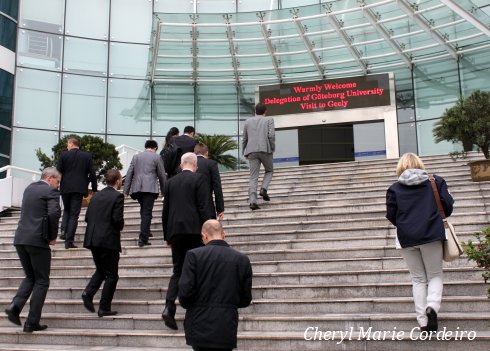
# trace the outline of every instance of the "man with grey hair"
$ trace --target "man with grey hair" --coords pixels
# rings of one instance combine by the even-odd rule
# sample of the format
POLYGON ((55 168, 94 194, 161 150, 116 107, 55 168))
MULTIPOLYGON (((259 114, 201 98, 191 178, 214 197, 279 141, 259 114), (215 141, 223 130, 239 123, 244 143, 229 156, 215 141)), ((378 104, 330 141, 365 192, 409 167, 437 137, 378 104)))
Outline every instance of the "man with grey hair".
POLYGON ((178 295, 178 284, 185 256, 188 250, 202 246, 201 235, 201 228, 204 222, 212 217, 207 202, 207 190, 202 175, 196 173, 197 165, 197 156, 190 152, 184 154, 181 159, 181 172, 169 179, 165 186, 162 219, 164 239, 171 248, 173 265, 173 274, 170 280, 167 292, 165 308, 162 314, 166 326, 174 330, 178 329, 175 319, 176 308, 175 301, 178 295))
POLYGON ((48 326, 39 324, 44 303, 49 286, 51 255, 50 245, 55 245, 58 231, 58 225, 61 212, 59 204, 60 194, 58 190, 61 178, 60 172, 55 167, 50 167, 43 170, 40 180, 29 185, 24 191, 21 209, 21 214, 14 240, 14 244, 24 271, 25 275, 11 303, 5 311, 9 320, 16 325, 21 325, 20 314, 30 295, 31 296, 29 312, 23 328, 24 332, 42 331, 48 326))

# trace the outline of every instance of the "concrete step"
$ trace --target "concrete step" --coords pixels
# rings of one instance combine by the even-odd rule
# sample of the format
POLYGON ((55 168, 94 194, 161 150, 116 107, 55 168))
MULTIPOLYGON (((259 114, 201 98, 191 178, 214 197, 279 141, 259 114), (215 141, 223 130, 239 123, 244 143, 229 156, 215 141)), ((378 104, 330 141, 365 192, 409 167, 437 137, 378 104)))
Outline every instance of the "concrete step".
MULTIPOLYGON (((402 351, 426 348, 429 341, 431 350, 437 350, 459 351, 463 349, 470 349, 476 351, 487 351, 490 340, 490 331, 463 331, 448 337, 447 330, 442 332, 439 338, 445 338, 437 341, 437 335, 428 340, 415 330, 398 333, 394 327, 387 330, 384 339, 382 335, 383 331, 361 329, 352 327, 352 331, 348 329, 343 341, 338 333, 333 340, 305 340, 313 337, 314 333, 296 332, 270 332, 264 331, 240 332, 238 336, 238 349, 254 351, 301 350, 333 350, 340 347, 345 350, 359 351, 363 350, 398 350, 402 351)), ((58 340, 59 344, 72 345, 124 345, 129 348, 151 347, 167 349, 184 348, 185 344, 182 332, 153 331, 149 330, 143 332, 123 330, 100 329, 96 331, 75 329, 60 329, 54 328, 41 332, 29 334, 22 333, 18 328, 2 327, 0 333, 5 343, 14 344, 48 344, 54 340, 58 340)), ((327 331, 319 328, 322 333, 327 331)))
MULTIPOLYGON (((254 273, 254 285, 292 285, 331 284, 342 284, 370 283, 374 281, 378 283, 386 283, 396 281, 411 281, 407 268, 401 268, 399 269, 368 270, 362 271, 356 270, 324 271, 312 272, 308 271, 300 272, 286 272, 254 273)), ((155 288, 156 287, 167 287, 171 274, 160 273, 152 275, 119 275, 118 287, 126 287, 139 286, 155 288)), ((469 267, 449 267, 444 269, 444 276, 446 281, 458 281, 465 280, 476 281, 480 280, 482 271, 469 267)), ((57 276, 51 275, 50 287, 84 287, 92 275, 90 273, 76 276, 57 276)), ((20 276, 0 277, 0 286, 7 287, 18 287, 24 275, 20 276)))
MULTIPOLYGON (((268 314, 240 314, 238 327, 239 332, 259 330, 274 331, 304 331, 311 326, 320 326, 326 330, 348 330, 351 326, 367 328, 372 327, 377 330, 391 330, 395 321, 398 330, 410 331, 414 326, 413 313, 393 313, 389 314, 356 312, 339 314, 331 313, 323 315, 315 314, 306 314, 299 316, 295 314, 280 314, 272 316, 268 314)), ((141 331, 152 330, 166 331, 160 313, 148 314, 119 314, 111 318, 109 322, 104 318, 98 318, 96 314, 87 313, 54 313, 44 312, 41 320, 51 328, 67 329, 106 329, 137 330, 141 331)), ((465 312, 440 312, 438 316, 440 327, 452 330, 485 330, 490 316, 488 312, 469 313, 465 312)), ((180 329, 183 330, 184 314, 179 311, 176 315, 176 319, 180 329)), ((10 327, 13 325, 4 318, 0 322, 0 327, 10 327)), ((24 320, 27 314, 22 312, 20 319, 24 320)))

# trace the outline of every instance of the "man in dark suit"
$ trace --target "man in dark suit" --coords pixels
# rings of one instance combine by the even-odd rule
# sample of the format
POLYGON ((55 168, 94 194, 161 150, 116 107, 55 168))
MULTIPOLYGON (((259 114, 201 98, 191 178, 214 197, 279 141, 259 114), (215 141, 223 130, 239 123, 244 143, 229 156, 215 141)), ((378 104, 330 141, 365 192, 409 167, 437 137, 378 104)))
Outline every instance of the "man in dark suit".
POLYGON ((61 176, 54 166, 43 170, 40 181, 30 184, 24 191, 21 210, 21 215, 14 239, 14 244, 26 277, 22 281, 10 305, 5 311, 10 321, 17 325, 22 325, 19 316, 30 295, 31 296, 29 312, 23 328, 24 332, 42 331, 48 326, 39 324, 44 303, 49 286, 51 255, 50 245, 55 245, 58 231, 58 225, 61 211, 59 204, 59 193, 58 188, 61 176))
POLYGON ((166 296, 166 304, 162 316, 166 326, 172 329, 178 329, 175 319, 176 306, 175 301, 178 295, 178 283, 181 273, 186 252, 191 249, 201 246, 202 244, 200 232, 203 223, 212 216, 208 211, 207 198, 207 190, 205 186, 203 178, 200 174, 196 174, 197 162, 197 156, 193 153, 187 153, 182 156, 181 164, 182 172, 169 179, 166 185, 164 195, 164 203, 162 215, 162 219, 164 239, 171 248, 173 265, 173 274, 170 280, 166 296))
POLYGON ((97 192, 97 181, 90 154, 86 152, 80 151, 80 140, 76 138, 70 138, 67 142, 67 150, 62 152, 56 167, 63 176, 61 182, 60 190, 64 208, 61 229, 61 233, 60 239, 65 240, 65 249, 76 248, 74 241, 75 233, 78 225, 78 221, 83 197, 88 195, 88 184, 91 183, 93 192, 97 192))
POLYGON ((124 226, 124 195, 118 191, 121 187, 122 183, 122 178, 120 172, 116 170, 109 170, 106 175, 106 179, 107 187, 93 196, 86 213, 85 218, 87 225, 84 242, 84 247, 91 250, 96 270, 82 294, 82 298, 85 308, 91 312, 96 312, 93 303, 93 298, 104 280, 105 281, 100 300, 98 315, 99 317, 115 315, 117 312, 111 310, 111 304, 118 280, 118 266, 121 248, 120 239, 120 233, 124 226))
POLYGON ((209 350, 231 350, 237 347, 238 308, 248 307, 252 299, 252 269, 248 257, 233 249, 224 240, 225 234, 220 222, 216 220, 209 220, 202 226, 202 240, 206 246, 188 251, 184 262, 182 274, 179 283, 179 299, 181 306, 187 310, 184 323, 186 342, 196 350, 202 351, 209 350))
POLYGON ((195 128, 191 126, 186 126, 184 129, 184 134, 176 137, 175 138, 173 142, 182 150, 182 154, 184 154, 188 152, 194 152, 194 148, 195 146, 198 142, 194 139, 195 137, 195 128))
POLYGON ((157 141, 152 140, 145 141, 145 151, 135 155, 132 160, 129 168, 127 172, 124 188, 124 192, 125 196, 130 195, 132 199, 136 199, 140 205, 140 231, 138 243, 139 248, 150 244, 149 239, 152 236, 150 230, 152 218, 152 214, 154 203, 160 191, 163 193, 164 186, 166 181, 166 177, 163 162, 160 156, 156 154, 158 147, 157 141))
POLYGON ((197 143, 194 149, 194 153, 197 155, 197 170, 196 172, 203 175, 206 186, 208 190, 208 211, 212 214, 212 218, 220 220, 224 219, 224 202, 221 181, 218 165, 216 161, 208 159, 209 154, 207 145, 201 143, 197 143), (213 202, 213 193, 215 202, 213 202))

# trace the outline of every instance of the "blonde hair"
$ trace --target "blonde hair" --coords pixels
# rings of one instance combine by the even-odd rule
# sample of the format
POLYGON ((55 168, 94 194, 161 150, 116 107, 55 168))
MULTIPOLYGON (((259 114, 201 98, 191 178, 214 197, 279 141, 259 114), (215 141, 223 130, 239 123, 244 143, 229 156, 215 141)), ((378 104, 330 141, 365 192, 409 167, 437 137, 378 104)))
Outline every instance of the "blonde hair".
POLYGON ((424 170, 426 168, 425 167, 422 161, 416 154, 412 153, 405 153, 399 160, 396 169, 396 175, 399 176, 407 169, 420 169, 424 170))

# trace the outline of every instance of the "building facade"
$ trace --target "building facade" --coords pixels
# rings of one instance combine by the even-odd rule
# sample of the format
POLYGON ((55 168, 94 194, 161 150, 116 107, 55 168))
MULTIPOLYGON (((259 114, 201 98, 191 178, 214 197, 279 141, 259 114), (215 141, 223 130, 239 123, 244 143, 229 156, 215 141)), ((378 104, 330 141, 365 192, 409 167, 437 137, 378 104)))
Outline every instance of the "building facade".
MULTIPOLYGON (((40 168, 34 149, 40 148, 49 154, 53 145, 64 135, 73 133, 97 135, 117 146, 123 144, 141 149, 146 139, 153 138, 161 144, 170 127, 193 125, 199 133, 229 135, 241 144, 241 131, 244 121, 253 114, 257 86, 262 85, 383 73, 391 73, 394 77, 399 147, 400 154, 410 151, 425 155, 445 153, 459 149, 458 145, 435 143, 431 130, 445 109, 451 107, 460 96, 467 96, 476 89, 490 90, 490 33, 490 5, 484 0, 449 1, 445 0, 364 0, 323 1, 319 0, 204 0, 196 1, 153 0, 25 0, 0 0, 0 165, 10 164, 30 169, 40 168)), ((292 126, 281 131, 278 148, 288 149, 290 137, 295 130, 292 126)), ((377 138, 378 129, 374 126, 372 138, 377 138)), ((239 148, 234 153, 238 158, 242 154, 239 148)))

